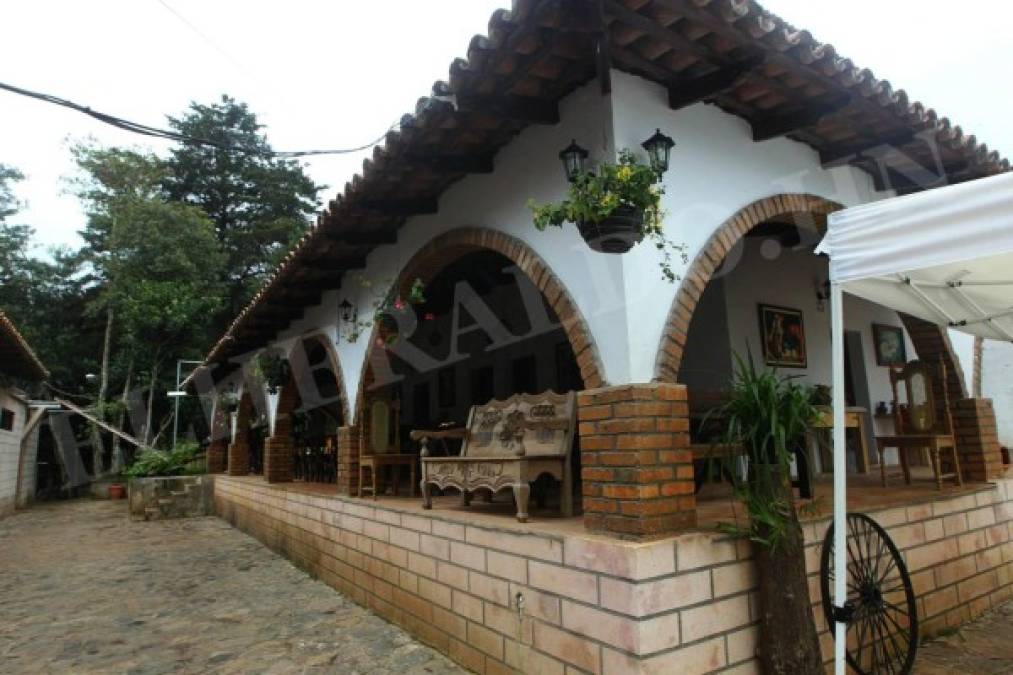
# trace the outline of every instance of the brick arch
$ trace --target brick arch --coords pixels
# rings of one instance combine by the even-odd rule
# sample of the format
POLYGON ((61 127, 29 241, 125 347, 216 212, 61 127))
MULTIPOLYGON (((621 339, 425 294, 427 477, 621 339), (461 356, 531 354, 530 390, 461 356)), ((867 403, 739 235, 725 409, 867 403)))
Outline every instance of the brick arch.
MULTIPOLYGON (((577 362, 585 388, 590 389, 606 386, 603 364, 587 323, 568 290, 544 260, 528 245, 515 237, 492 229, 476 227, 465 227, 452 230, 437 236, 421 247, 404 266, 394 285, 406 294, 415 278, 428 282, 445 267, 465 254, 482 250, 494 251, 511 260, 536 286, 556 314, 569 341, 577 362)), ((355 416, 357 423, 361 418, 363 394, 372 379, 370 364, 378 335, 378 327, 374 325, 370 335, 357 390, 355 416)))
POLYGON ((702 248, 685 273, 670 309, 664 328, 656 360, 654 380, 659 381, 677 382, 682 363, 683 353, 693 313, 707 285, 727 255, 746 234, 761 223, 777 219, 787 219, 799 225, 813 225, 825 232, 827 214, 843 208, 840 204, 809 194, 781 194, 756 201, 741 209, 717 228, 702 248))
MULTIPOLYGON (((683 352, 693 314, 705 288, 727 255, 749 231, 763 223, 775 220, 786 220, 801 226, 815 226, 821 233, 825 232, 827 215, 844 207, 840 204, 814 195, 804 194, 780 194, 755 201, 741 209, 717 228, 697 255, 685 274, 671 306, 662 335, 655 366, 655 381, 677 382, 682 362, 683 352)), ((948 388, 953 398, 966 396, 963 373, 945 329, 929 322, 899 313, 901 319, 920 359, 945 363, 948 376, 948 388)))

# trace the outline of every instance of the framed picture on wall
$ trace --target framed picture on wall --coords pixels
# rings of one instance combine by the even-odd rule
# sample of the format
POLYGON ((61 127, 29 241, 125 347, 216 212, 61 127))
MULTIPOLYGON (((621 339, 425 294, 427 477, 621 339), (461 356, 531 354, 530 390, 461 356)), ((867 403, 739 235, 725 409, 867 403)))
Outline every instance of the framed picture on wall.
POLYGON ((804 326, 803 314, 801 310, 787 308, 770 305, 758 304, 760 332, 765 363, 769 366, 799 368, 807 368, 807 349, 804 326))
POLYGON ((878 366, 903 366, 907 361, 906 350, 903 329, 899 327, 872 323, 876 358, 878 366))

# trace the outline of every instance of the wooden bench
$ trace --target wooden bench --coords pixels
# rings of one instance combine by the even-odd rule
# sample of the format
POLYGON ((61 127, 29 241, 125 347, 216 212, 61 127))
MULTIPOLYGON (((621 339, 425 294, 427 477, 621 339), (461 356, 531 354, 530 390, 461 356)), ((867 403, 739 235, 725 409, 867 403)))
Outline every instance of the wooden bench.
POLYGON ((495 400, 471 408, 466 427, 458 430, 412 431, 409 437, 421 443, 421 484, 424 508, 432 508, 431 490, 433 486, 441 489, 452 487, 461 491, 463 504, 469 505, 472 493, 478 490, 487 490, 491 494, 507 488, 512 489, 516 504, 518 521, 527 523, 530 484, 546 473, 561 482, 561 510, 564 516, 573 516, 573 482, 571 472, 571 451, 576 423, 575 393, 559 394, 547 392, 538 395, 517 394, 504 401, 495 400), (429 446, 431 441, 448 437, 463 438, 461 453, 458 457, 433 457, 429 446))

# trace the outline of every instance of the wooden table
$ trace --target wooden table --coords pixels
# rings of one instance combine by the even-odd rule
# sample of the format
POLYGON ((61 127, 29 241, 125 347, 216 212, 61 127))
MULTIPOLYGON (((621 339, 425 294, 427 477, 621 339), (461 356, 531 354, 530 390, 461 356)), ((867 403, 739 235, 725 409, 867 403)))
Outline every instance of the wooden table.
MULTIPOLYGON (((866 440, 866 419, 869 411, 863 407, 847 407, 845 413, 845 429, 856 429, 859 437, 858 451, 856 456, 857 472, 863 474, 870 472, 870 461, 868 447, 866 440)), ((812 424, 813 429, 833 429, 833 417, 832 410, 825 406, 819 406, 820 414, 816 422, 812 424)), ((822 462, 824 469, 828 466, 832 466, 832 458, 821 452, 822 462)))

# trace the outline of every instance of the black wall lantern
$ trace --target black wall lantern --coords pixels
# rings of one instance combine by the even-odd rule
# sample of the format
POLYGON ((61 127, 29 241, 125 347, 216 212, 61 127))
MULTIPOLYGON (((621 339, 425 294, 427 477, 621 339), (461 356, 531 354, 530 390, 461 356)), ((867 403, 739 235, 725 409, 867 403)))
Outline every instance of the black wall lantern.
POLYGON ((647 151, 651 167, 657 173, 659 177, 667 171, 669 167, 671 149, 676 145, 673 139, 661 133, 660 129, 657 129, 655 133, 648 139, 642 143, 642 147, 647 151))
POLYGON ((339 305, 341 320, 347 324, 353 320, 354 312, 354 306, 345 298, 339 305))
POLYGON ((573 182, 584 171, 584 163, 589 155, 588 151, 577 144, 575 138, 572 143, 558 154, 563 163, 566 176, 569 182, 573 182))

